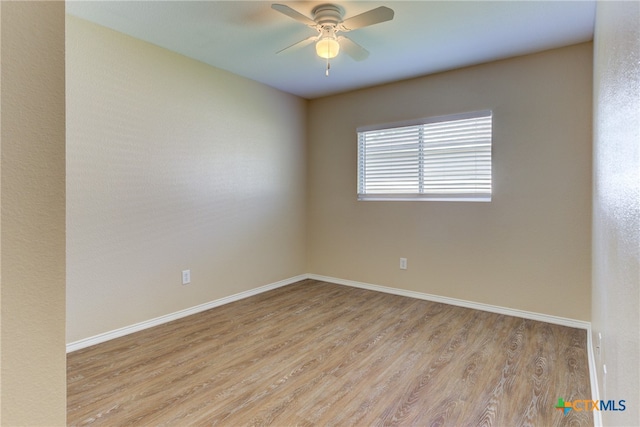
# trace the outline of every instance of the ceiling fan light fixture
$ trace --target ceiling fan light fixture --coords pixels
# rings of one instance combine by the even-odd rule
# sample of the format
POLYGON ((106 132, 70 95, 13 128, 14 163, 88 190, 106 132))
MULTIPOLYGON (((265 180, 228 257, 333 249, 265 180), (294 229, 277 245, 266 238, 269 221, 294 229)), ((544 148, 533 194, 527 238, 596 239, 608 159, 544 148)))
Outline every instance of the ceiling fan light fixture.
POLYGON ((326 59, 330 59, 335 57, 338 55, 340 48, 339 44, 335 37, 324 37, 317 41, 316 46, 316 52, 319 57, 326 59))

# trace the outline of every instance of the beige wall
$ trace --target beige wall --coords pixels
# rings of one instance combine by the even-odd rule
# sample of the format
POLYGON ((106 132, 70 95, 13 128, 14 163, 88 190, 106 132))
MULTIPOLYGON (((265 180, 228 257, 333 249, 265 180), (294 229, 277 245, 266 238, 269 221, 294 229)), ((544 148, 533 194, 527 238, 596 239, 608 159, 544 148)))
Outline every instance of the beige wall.
POLYGON ((306 273, 305 198, 305 125, 306 101, 74 17, 67 16, 67 341, 71 342, 306 273), (191 269, 192 284, 181 286, 181 273, 185 269, 191 269))
MULTIPOLYGON (((590 44, 578 46, 314 101, 309 116, 309 208, 310 252, 308 271, 576 318, 589 319, 589 298, 582 283, 589 264, 583 249, 590 241, 584 222, 589 220, 588 191, 588 131, 590 44), (495 198, 491 204, 418 203, 355 203, 355 127, 362 124, 491 107, 495 115, 495 198), (409 271, 397 271, 397 257, 409 257, 409 271), (313 120, 314 113, 326 112, 323 122, 313 120), (560 165, 574 155, 566 173, 560 165), (460 258, 472 264, 460 268, 460 258), (537 169, 543 176, 532 180, 537 169)), ((87 330, 74 329, 77 338, 256 286, 252 270, 264 282, 294 275, 304 271, 303 191, 303 102, 114 33, 75 20, 69 24, 70 72, 78 74, 68 90, 75 93, 70 110, 78 117, 68 123, 72 132, 70 189, 86 198, 86 208, 73 204, 69 236, 75 285, 69 299, 78 298, 74 322, 89 321, 87 330), (248 130, 236 123, 241 117, 254 118, 265 132, 279 132, 278 141, 252 142, 265 151, 277 150, 281 171, 269 162, 258 173, 238 162, 247 155, 248 130), (259 213, 272 214, 258 220, 243 208, 253 209, 257 191, 213 172, 233 170, 269 177, 260 187, 274 192, 259 213), (157 157, 156 144, 142 143, 143 153, 132 153, 127 141, 159 126, 153 138, 173 155, 157 157), (273 242, 280 231, 285 237, 277 257, 259 252, 266 246, 252 239, 257 236, 273 242), (194 281, 190 289, 173 290, 181 268, 193 268, 194 281), (169 174, 162 189, 146 180, 171 170, 177 154, 182 173, 169 174), (193 137, 178 120, 165 124, 175 114, 196 122, 200 137, 193 137), (177 228, 175 245, 153 237, 162 226, 177 228), (147 100, 113 88, 143 86, 147 100), (215 105, 194 119, 191 102, 215 105), (103 88, 81 75, 91 69, 105 80, 103 88), (203 201, 199 184, 214 190, 216 203, 203 201), (120 54, 127 58, 127 66, 105 71, 120 54), (131 187, 119 194, 115 184, 126 175, 131 187), (179 262, 155 256, 173 247, 179 262), (81 38, 86 37, 110 54, 104 58, 81 38), (228 242, 245 225, 247 241, 228 242), (195 258, 204 249, 216 267, 195 258), (126 318, 113 323, 122 313, 105 313, 104 306, 119 312, 123 304, 126 318), (99 326, 86 315, 93 309, 104 323, 99 326), (154 65, 175 64, 157 77, 154 65), (171 196, 163 207, 150 193, 164 195, 171 196), (173 278, 146 277, 159 269, 173 278), (117 262, 136 260, 135 266, 117 267, 117 262), (95 116, 107 110, 111 115, 108 121, 95 116), (89 171, 86 183, 77 171, 89 171), (268 101, 277 103, 277 109, 263 106, 268 101), (131 317, 130 306, 143 315, 131 317), (224 236, 208 246, 206 239, 224 236), (201 291, 202 281, 213 285, 201 291), (205 91, 212 99, 197 98, 205 91), (145 117, 151 107, 156 117, 145 117)), ((64 156, 63 3, 1 2, 0 7, 1 58, 0 169, 0 263, 1 368, 0 421, 2 425, 64 425, 64 156)), ((597 26, 595 134, 593 332, 604 331, 609 376, 600 383, 602 397, 638 402, 638 204, 637 175, 623 191, 602 192, 616 187, 619 168, 638 174, 637 123, 617 120, 620 107, 638 110, 637 99, 627 95, 638 86, 630 59, 638 50, 637 4, 599 4, 597 26)), ((609 424, 637 424, 637 407, 622 414, 604 414, 609 424)))
POLYGON ((308 215, 309 271, 318 274, 581 320, 590 320, 590 284, 592 43, 569 47, 311 101, 309 105, 309 194, 308 215), (493 200, 489 203, 439 202, 357 202, 356 197, 356 128, 360 126, 483 109, 493 109, 493 200), (399 270, 399 257, 408 258, 408 270, 399 270))
POLYGON ((1 88, 0 181, 1 185, 0 244, 1 273, 0 328, 1 356, 0 390, 1 426, 66 425, 65 291, 65 141, 64 2, 0 2, 1 18, 1 88))
POLYGON ((601 399, 627 400, 627 410, 623 412, 602 412, 604 425, 640 425, 640 335, 640 62, 640 2, 599 2, 597 10, 596 21, 594 71, 594 126, 593 281, 592 328, 594 336, 594 346, 598 345, 598 334, 603 333, 602 352, 595 350, 601 399), (606 377, 602 367, 605 363, 607 367, 606 377))

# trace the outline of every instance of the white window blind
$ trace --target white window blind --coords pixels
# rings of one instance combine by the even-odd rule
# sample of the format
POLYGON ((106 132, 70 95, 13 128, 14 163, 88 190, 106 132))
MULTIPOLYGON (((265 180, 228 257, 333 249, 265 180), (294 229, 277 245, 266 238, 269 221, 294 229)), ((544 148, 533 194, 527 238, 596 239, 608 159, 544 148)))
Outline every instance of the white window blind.
POLYGON ((480 111, 449 116, 445 116, 387 125, 358 128, 358 200, 444 200, 467 201, 490 201, 492 188, 492 111, 480 111))

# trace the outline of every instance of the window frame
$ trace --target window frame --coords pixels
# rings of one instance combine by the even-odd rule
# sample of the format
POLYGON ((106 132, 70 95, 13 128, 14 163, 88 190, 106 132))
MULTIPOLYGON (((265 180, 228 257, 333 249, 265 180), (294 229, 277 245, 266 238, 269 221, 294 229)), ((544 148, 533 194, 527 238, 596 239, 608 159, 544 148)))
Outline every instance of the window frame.
MULTIPOLYGON (((491 202, 493 193, 493 110, 482 110, 403 121, 357 127, 357 195, 359 201, 458 201, 491 202), (486 189, 466 192, 455 190, 449 193, 443 192, 426 192, 421 189, 417 192, 389 193, 375 192, 371 193, 363 192, 364 179, 362 166, 365 160, 363 150, 365 142, 361 135, 365 133, 421 126, 472 119, 489 118, 489 146, 488 150, 489 172, 489 185, 488 194, 486 189)), ((421 128, 416 157, 418 164, 418 179, 421 183, 424 179, 424 158, 423 154, 425 145, 421 132, 425 129, 421 128)), ((486 154, 486 148, 477 151, 486 154)))

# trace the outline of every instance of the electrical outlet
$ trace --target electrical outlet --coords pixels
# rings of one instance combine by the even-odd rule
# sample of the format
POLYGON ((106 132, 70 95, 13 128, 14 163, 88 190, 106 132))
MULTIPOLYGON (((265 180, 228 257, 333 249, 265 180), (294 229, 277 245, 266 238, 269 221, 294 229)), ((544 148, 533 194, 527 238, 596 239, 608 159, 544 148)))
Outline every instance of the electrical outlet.
POLYGON ((190 270, 183 270, 182 273, 182 284, 185 285, 190 283, 191 281, 191 274, 190 270))
POLYGON ((407 269, 407 259, 405 258, 400 258, 400 269, 405 270, 407 269))

